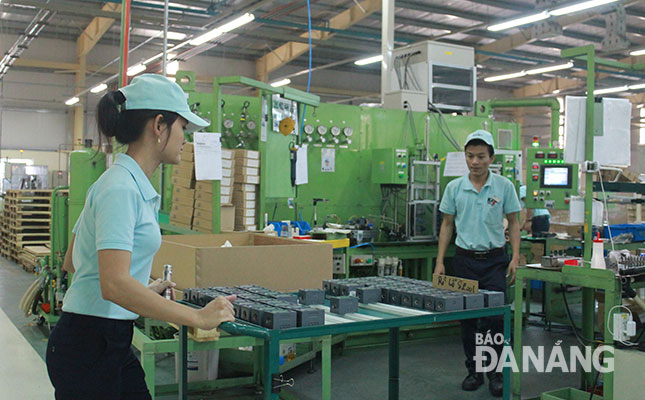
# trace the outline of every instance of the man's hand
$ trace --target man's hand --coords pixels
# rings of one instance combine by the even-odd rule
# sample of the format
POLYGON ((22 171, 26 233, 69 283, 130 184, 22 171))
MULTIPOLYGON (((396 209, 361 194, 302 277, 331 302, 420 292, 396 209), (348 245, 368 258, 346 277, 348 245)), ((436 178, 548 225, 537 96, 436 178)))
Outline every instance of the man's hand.
POLYGON ((511 285, 515 282, 516 272, 517 269, 519 264, 519 260, 514 257, 515 258, 512 258, 508 266, 506 278, 511 277, 510 282, 511 285))
POLYGON ((434 270, 433 275, 445 275, 445 267, 443 263, 437 263, 434 270))
MULTIPOLYGON (((168 287, 173 288, 177 285, 174 282, 170 281, 165 281, 159 278, 149 284, 148 289, 149 289, 159 294, 163 295, 164 292, 168 287)), ((175 300, 175 293, 173 289, 172 294, 172 300, 175 300)))
POLYGON ((524 222, 521 228, 521 230, 525 231, 530 234, 531 232, 531 230, 532 224, 530 220, 528 220, 524 222))

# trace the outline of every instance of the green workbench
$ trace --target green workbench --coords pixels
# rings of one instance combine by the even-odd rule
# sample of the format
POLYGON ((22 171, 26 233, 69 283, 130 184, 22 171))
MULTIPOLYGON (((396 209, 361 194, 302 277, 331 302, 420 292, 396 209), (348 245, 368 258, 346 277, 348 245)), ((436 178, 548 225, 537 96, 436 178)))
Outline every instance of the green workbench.
MULTIPOLYGON (((389 372, 388 399, 395 400, 399 399, 399 331, 402 327, 500 315, 504 317, 504 335, 506 345, 510 344, 510 306, 451 312, 427 312, 386 305, 365 305, 361 304, 359 310, 366 320, 309 327, 303 327, 280 330, 271 330, 243 322, 223 323, 220 327, 222 331, 232 334, 234 338, 246 337, 250 340, 260 340, 263 344, 263 371, 262 376, 265 400, 278 400, 280 383, 279 372, 279 342, 306 338, 317 338, 322 341, 322 400, 331 400, 331 336, 335 335, 389 329, 389 372)), ((178 351, 182 366, 179 382, 179 399, 187 400, 187 353, 189 349, 188 328, 183 325, 180 329, 178 351)), ((509 400, 511 396, 510 385, 510 369, 504 369, 504 399, 509 400)))
MULTIPOLYGON (((515 288, 514 321, 514 354, 516 360, 522 360, 522 325, 523 309, 522 304, 523 298, 522 293, 524 281, 537 280, 565 285, 573 285, 583 287, 583 316, 582 337, 594 339, 594 293, 596 289, 604 290, 605 300, 604 321, 608 320, 613 306, 621 304, 621 285, 614 272, 610 270, 602 270, 583 267, 564 266, 561 271, 536 268, 521 267, 517 271, 515 288)), ((613 372, 604 374, 604 400, 613 400, 613 372)), ((513 399, 517 400, 521 399, 521 372, 513 373, 513 399)), ((581 387, 585 388, 593 384, 593 373, 584 373, 581 387)), ((611 335, 604 333, 604 345, 613 346, 614 341, 611 335)))

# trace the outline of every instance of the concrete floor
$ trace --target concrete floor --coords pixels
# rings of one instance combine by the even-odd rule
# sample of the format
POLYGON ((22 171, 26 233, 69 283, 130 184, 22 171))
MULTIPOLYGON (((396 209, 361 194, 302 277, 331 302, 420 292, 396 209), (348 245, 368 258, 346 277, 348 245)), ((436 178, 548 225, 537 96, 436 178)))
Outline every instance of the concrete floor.
MULTIPOLYGON (((471 393, 463 392, 459 387, 466 374, 463 364, 463 353, 459 337, 451 337, 419 342, 401 343, 400 368, 401 372, 400 399, 482 400, 491 398, 486 385, 471 393)), ((0 373, 0 391, 6 393, 9 388, 21 387, 29 390, 36 389, 45 398, 51 398, 51 387, 43 374, 47 330, 37 325, 33 317, 27 319, 17 307, 23 294, 34 278, 33 274, 23 271, 21 267, 0 257, 0 308, 16 328, 0 321, 0 339, 11 330, 22 336, 21 345, 29 343, 41 360, 36 357, 25 359, 25 363, 33 366, 32 370, 41 372, 15 381, 13 376, 0 373)), ((332 398, 337 399, 387 399, 387 346, 345 350, 341 355, 335 355, 332 361, 332 398)), ((549 374, 530 372, 523 375, 522 398, 535 398, 543 392, 563 387, 576 387, 579 382, 579 374, 554 372, 549 374)), ((303 400, 320 399, 321 393, 320 359, 315 361, 315 373, 309 373, 308 363, 287 373, 285 378, 294 378, 295 386, 287 391, 294 399, 303 400)), ((529 326, 523 333, 524 343, 547 346, 545 353, 550 355, 550 348, 559 340, 564 349, 576 343, 572 333, 569 329, 546 331, 538 326, 529 326)), ((261 399, 255 388, 238 388, 229 390, 191 395, 190 399, 261 399)), ((174 379, 174 358, 160 355, 157 364, 157 380, 167 382, 174 379)), ((37 399, 25 392, 23 396, 13 398, 37 399)), ((157 399, 173 399, 177 396, 158 396, 157 399)))

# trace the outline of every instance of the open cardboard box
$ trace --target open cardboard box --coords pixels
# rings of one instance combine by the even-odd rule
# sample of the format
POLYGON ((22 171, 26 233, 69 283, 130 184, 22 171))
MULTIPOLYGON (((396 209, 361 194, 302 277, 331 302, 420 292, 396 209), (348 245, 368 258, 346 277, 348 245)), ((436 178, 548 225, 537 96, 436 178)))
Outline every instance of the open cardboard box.
POLYGON ((162 277, 164 264, 171 264, 173 268, 172 280, 177 284, 177 289, 198 287, 227 286, 254 284, 280 291, 296 291, 303 288, 321 288, 323 280, 332 279, 332 245, 325 243, 314 243, 300 240, 281 238, 262 234, 243 232, 229 232, 231 233, 200 235, 163 235, 161 248, 154 259, 151 274, 154 279, 162 277), (220 247, 228 240, 234 246, 226 248, 220 247))

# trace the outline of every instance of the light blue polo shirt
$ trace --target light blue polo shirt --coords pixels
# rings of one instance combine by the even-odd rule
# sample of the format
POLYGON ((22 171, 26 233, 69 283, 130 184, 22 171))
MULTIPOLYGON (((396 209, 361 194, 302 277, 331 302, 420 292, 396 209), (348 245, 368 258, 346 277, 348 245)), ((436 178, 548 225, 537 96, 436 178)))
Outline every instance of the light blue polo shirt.
MULTIPOLYGON (((521 207, 526 208, 524 200, 522 200, 526 198, 527 187, 525 185, 521 185, 519 190, 520 194, 519 198, 520 198, 521 207)), ((537 217, 546 215, 550 220, 550 214, 548 210, 546 209, 533 209, 533 212, 532 217, 537 217)))
POLYGON ((502 247, 506 244, 503 225, 503 219, 506 214, 520 212, 520 204, 514 186, 508 178, 489 172, 489 177, 479 193, 470 182, 468 174, 452 181, 446 187, 440 206, 440 211, 445 214, 454 215, 457 234, 456 245, 467 250, 483 251, 502 247))
POLYGON ((160 197, 143 171, 136 161, 126 154, 117 154, 116 161, 90 188, 87 194, 85 206, 73 230, 76 235, 73 251, 73 263, 76 270, 71 284, 63 300, 63 311, 68 312, 122 320, 138 319, 138 315, 123 308, 112 302, 103 299, 99 282, 98 251, 108 249, 124 250, 131 252, 130 274, 143 285, 148 286, 153 258, 161 244, 161 235, 158 220, 160 197))

